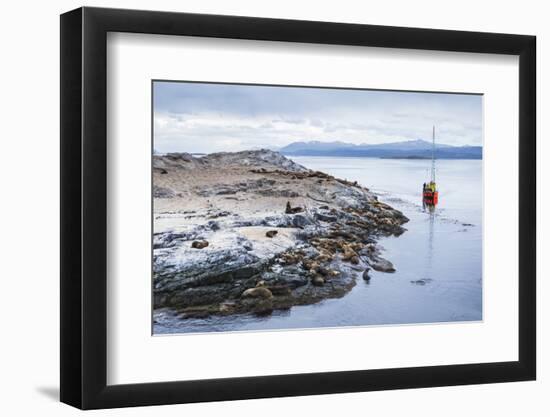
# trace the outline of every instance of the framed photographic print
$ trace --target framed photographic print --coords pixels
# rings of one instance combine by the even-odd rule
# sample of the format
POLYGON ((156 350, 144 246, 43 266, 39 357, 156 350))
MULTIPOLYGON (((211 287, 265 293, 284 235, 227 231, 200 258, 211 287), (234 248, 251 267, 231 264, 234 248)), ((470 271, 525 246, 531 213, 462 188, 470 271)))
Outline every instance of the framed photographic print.
POLYGON ((89 8, 82 8, 61 15, 61 401, 85 409, 531 380, 536 376, 535 37, 527 36, 229 16, 89 8))

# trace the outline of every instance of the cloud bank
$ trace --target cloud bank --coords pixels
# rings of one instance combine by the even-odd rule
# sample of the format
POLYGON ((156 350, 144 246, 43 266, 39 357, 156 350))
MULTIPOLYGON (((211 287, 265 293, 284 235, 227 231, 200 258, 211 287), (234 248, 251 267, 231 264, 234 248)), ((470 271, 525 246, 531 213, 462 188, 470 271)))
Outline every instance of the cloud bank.
POLYGON ((431 140, 432 125, 436 125, 438 142, 452 145, 482 145, 482 97, 478 95, 311 88, 174 82, 154 82, 154 148, 159 152, 181 152, 204 153, 264 148, 277 149, 293 142, 314 140, 326 142, 339 141, 357 144, 371 144, 420 139, 431 140))

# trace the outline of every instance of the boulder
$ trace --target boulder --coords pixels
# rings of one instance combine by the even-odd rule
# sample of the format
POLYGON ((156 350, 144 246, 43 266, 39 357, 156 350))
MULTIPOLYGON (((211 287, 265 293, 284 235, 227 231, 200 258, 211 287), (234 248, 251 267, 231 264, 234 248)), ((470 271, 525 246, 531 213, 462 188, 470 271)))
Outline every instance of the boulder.
POLYGON ((155 185, 153 187, 153 197, 156 198, 172 198, 176 196, 176 193, 171 189, 164 187, 162 187, 155 185))
POLYGON ((379 257, 374 259, 369 262, 372 268, 377 271, 382 272, 391 273, 395 272, 395 268, 391 262, 385 259, 379 257))
POLYGON ((326 214, 318 212, 314 214, 316 219, 317 220, 325 222, 332 223, 337 221, 337 216, 333 215, 326 214))
POLYGON ((303 228, 308 225, 312 223, 309 218, 303 215, 298 214, 294 216, 292 220, 292 224, 294 227, 303 228))
POLYGON ((268 315, 272 313, 273 309, 273 303, 272 299, 254 298, 246 298, 241 301, 241 306, 245 311, 253 313, 259 315, 268 315))

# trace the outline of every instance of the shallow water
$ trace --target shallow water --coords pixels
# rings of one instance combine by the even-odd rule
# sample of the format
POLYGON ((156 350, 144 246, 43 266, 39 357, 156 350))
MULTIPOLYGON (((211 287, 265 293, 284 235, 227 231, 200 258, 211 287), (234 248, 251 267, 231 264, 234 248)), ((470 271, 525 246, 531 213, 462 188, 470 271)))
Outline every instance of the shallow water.
POLYGON ((446 322, 453 321, 474 321, 482 319, 482 160, 437 160, 437 181, 439 188, 439 203, 433 212, 423 208, 420 195, 423 182, 427 180, 430 161, 364 158, 292 157, 295 161, 309 168, 326 172, 338 177, 358 182, 379 195, 379 199, 402 211, 411 221, 404 225, 408 231, 398 237, 381 238, 380 243, 385 249, 383 256, 394 264, 396 272, 392 274, 371 271, 371 279, 368 284, 359 277, 356 286, 344 298, 328 300, 309 306, 300 306, 265 317, 249 315, 179 320, 167 310, 155 313, 154 333, 178 333, 302 328, 446 322))

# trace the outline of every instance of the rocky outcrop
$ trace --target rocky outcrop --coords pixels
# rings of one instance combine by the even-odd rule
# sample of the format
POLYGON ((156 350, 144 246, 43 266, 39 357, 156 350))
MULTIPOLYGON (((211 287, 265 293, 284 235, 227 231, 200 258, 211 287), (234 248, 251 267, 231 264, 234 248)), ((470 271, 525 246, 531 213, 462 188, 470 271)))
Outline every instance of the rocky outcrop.
POLYGON ((272 169, 279 169, 289 172, 297 173, 302 172, 309 172, 306 168, 285 157, 279 153, 265 149, 260 150, 236 152, 224 152, 208 154, 202 157, 195 157, 188 153, 171 153, 163 155, 155 155, 153 158, 153 170, 166 175, 170 168, 194 170, 204 168, 213 168, 223 169, 227 167, 237 166, 251 168, 256 168, 265 170, 272 169))
POLYGON ((164 192, 155 199, 155 219, 153 279, 155 308, 169 307, 178 311, 182 318, 245 313, 267 314, 276 309, 287 309, 295 305, 314 303, 324 299, 344 296, 356 283, 357 278, 369 279, 368 269, 387 272, 395 271, 392 264, 381 257, 381 250, 376 243, 378 235, 400 235, 404 230, 402 226, 408 219, 400 212, 379 201, 373 193, 357 184, 336 178, 322 172, 310 171, 275 152, 262 150, 245 152, 213 154, 199 158, 186 154, 167 155, 154 158, 154 184, 158 189, 171 190, 172 194, 164 192))

